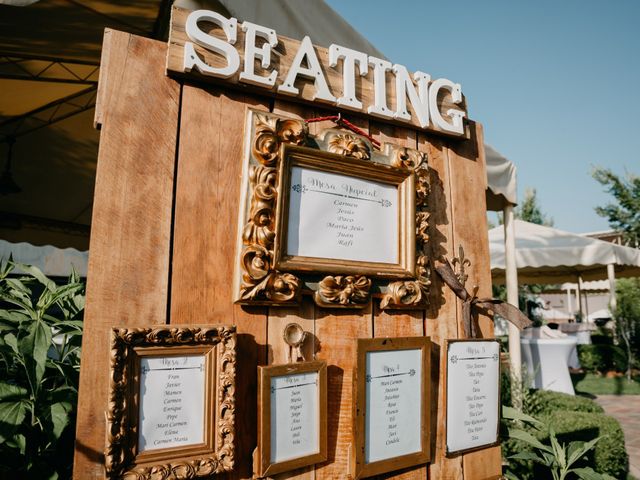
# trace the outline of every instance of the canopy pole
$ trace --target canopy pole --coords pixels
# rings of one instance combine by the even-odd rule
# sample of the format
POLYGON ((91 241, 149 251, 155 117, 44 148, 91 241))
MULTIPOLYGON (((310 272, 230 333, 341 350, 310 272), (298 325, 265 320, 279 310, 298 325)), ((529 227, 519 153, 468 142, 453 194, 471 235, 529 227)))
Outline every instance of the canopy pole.
POLYGON ((574 311, 573 306, 573 300, 571 295, 572 289, 568 286, 566 290, 567 298, 567 307, 569 315, 573 316, 574 311))
POLYGON ((577 288, 578 306, 578 310, 580 322, 584 321, 583 303, 582 300, 582 279, 581 275, 578 275, 577 282, 577 288))
MULTIPOLYGON (((506 205, 503 211, 504 221, 505 261, 505 279, 507 290, 507 302, 519 308, 518 293, 518 285, 517 270, 515 252, 515 223, 513 205, 506 205)), ((517 327, 508 321, 509 350, 510 364, 513 379, 519 387, 522 380, 521 369, 522 363, 521 356, 520 333, 517 327)), ((519 404, 520 397, 512 399, 519 404)), ((519 388, 514 388, 514 393, 519 388)))
POLYGON ((609 308, 612 314, 613 314, 617 306, 616 292, 615 265, 610 263, 607 267, 607 274, 609 283, 610 293, 609 308))

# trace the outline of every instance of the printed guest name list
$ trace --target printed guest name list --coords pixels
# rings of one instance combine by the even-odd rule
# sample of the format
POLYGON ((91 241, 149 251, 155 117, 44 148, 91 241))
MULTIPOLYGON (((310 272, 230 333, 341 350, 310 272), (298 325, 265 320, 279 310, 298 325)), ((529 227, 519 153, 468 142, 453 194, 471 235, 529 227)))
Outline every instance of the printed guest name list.
POLYGON ((421 379, 422 353, 421 349, 367 352, 365 385, 366 403, 365 426, 365 462, 369 463, 421 451, 421 412, 422 390, 421 379))
POLYGON ((398 263, 398 190, 396 186, 365 180, 344 175, 325 172, 294 166, 291 171, 291 188, 289 200, 289 220, 287 244, 287 254, 299 256, 390 263, 398 263))
POLYGON ((204 443, 204 395, 205 373, 205 356, 193 356, 145 357, 141 359, 139 425, 138 451, 164 448, 171 448, 204 443))
POLYGON ((475 342, 454 342, 449 345, 447 372, 447 448, 451 452, 475 448, 497 442, 499 362, 499 344, 494 341, 477 341, 475 342))
POLYGON ((271 444, 270 460, 274 463, 313 454, 319 452, 319 397, 318 372, 286 375, 271 378, 271 409, 271 444))

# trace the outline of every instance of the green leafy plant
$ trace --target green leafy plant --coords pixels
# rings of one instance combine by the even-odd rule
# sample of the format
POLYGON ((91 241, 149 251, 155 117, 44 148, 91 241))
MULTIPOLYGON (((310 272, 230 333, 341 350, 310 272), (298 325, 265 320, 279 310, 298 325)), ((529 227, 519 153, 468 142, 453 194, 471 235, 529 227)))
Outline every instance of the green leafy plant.
MULTIPOLYGON (((593 468, 586 466, 578 466, 580 462, 586 455, 600 441, 601 436, 587 442, 575 441, 571 442, 567 445, 558 441, 554 430, 536 419, 513 408, 504 406, 502 411, 504 419, 513 421, 508 430, 509 438, 526 444, 532 450, 522 451, 510 456, 508 459, 528 461, 541 465, 550 473, 553 480, 563 480, 571 478, 577 478, 585 480, 616 480, 609 475, 597 473, 593 468), (545 444, 528 431, 518 426, 525 423, 542 433, 546 429, 549 436, 550 444, 545 444)), ((508 469, 504 476, 511 480, 518 480, 518 476, 508 469)))
POLYGON ((76 273, 72 273, 67 283, 59 286, 35 267, 15 263, 10 260, 0 264, 0 476, 10 472, 14 478, 56 479, 70 477, 73 451, 75 412, 76 412, 82 320, 84 305, 84 287, 76 273), (16 275, 18 269, 24 273, 16 275))

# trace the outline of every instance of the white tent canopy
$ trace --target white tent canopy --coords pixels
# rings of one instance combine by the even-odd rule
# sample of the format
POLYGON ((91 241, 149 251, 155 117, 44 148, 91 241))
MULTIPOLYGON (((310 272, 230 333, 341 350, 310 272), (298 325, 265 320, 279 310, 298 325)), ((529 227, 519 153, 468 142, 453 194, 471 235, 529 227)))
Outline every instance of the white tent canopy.
MULTIPOLYGON (((640 250, 622 246, 544 226, 516 220, 515 224, 516 248, 516 263, 520 283, 559 283, 576 280, 579 276, 584 280, 598 280, 607 278, 607 265, 614 265, 616 277, 640 276, 640 250)), ((504 242, 504 232, 502 226, 489 230, 492 278, 495 283, 503 283, 505 267, 504 242)))
POLYGON ((25 242, 15 243, 8 242, 4 240, 0 240, 0 259, 6 261, 11 257, 15 262, 30 265, 36 266, 48 276, 59 277, 65 277, 69 276, 73 268, 82 277, 86 277, 88 258, 88 251, 80 251, 73 248, 60 249, 53 246, 35 246, 25 242))
POLYGON ((516 186, 516 169, 514 164, 492 147, 485 143, 485 155, 488 185, 487 192, 487 209, 493 211, 502 211, 507 204, 515 205, 517 203, 516 186))

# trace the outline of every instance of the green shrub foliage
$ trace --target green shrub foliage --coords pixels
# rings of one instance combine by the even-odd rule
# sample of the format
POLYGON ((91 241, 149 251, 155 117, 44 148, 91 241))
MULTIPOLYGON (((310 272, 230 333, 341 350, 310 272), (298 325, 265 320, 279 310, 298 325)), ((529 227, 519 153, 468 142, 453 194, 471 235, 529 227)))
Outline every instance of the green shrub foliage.
POLYGON ((58 286, 35 267, 9 262, 0 262, 0 478, 24 478, 53 479, 70 477, 72 463, 82 327, 82 314, 84 307, 84 286, 74 272, 66 284, 58 286), (18 269, 25 273, 21 275, 10 275, 18 269))
MULTIPOLYGON (((507 419, 503 420, 501 428, 503 458, 508 462, 507 478, 516 478, 520 480, 542 480, 554 478, 549 466, 534 460, 536 449, 526 435, 510 435, 514 427, 527 433, 545 445, 551 445, 550 432, 554 432, 557 442, 568 447, 572 444, 579 446, 581 442, 588 442, 602 436, 591 450, 576 461, 574 466, 578 471, 573 472, 568 478, 599 478, 585 471, 590 468, 594 471, 615 478, 626 478, 628 462, 622 430, 616 420, 604 414, 602 407, 589 398, 574 396, 557 392, 523 388, 522 395, 524 415, 532 416, 541 422, 511 422, 507 419)), ((502 382, 503 401, 503 405, 510 405, 509 393, 512 387, 508 375, 503 375, 502 382)))
POLYGON ((566 442, 577 440, 587 442, 596 438, 601 437, 592 453, 592 465, 595 471, 607 474, 618 479, 625 479, 628 472, 628 456, 626 451, 623 432, 617 420, 607 415, 594 413, 557 411, 546 416, 546 421, 555 430, 558 440, 566 442))
POLYGON ((613 370, 620 372, 625 372, 627 364, 627 356, 624 350, 620 346, 601 344, 595 344, 591 345, 577 345, 580 364, 585 371, 592 372, 607 372, 613 370))
POLYGON ((603 408, 594 401, 588 398, 575 396, 559 392, 540 390, 533 390, 526 400, 525 408, 528 414, 534 417, 546 416, 559 411, 574 412, 595 413, 604 414, 603 408))

